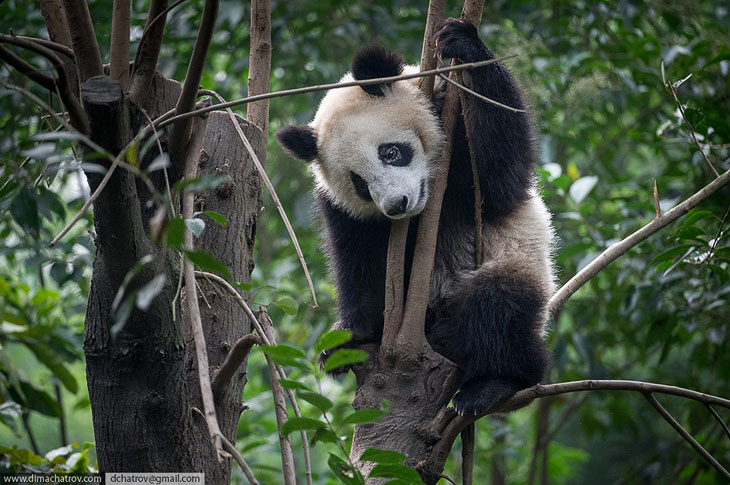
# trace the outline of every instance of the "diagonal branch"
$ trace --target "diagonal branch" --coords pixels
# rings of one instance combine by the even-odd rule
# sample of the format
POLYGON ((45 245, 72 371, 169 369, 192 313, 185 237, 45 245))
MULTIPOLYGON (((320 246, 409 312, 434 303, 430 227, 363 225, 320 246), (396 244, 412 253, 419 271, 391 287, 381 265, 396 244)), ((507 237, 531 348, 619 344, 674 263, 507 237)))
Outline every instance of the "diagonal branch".
POLYGON ((54 79, 38 70, 33 66, 4 47, 0 45, 0 59, 17 70, 19 72, 49 91, 53 91, 55 87, 54 79))
MULTIPOLYGON (((191 112, 194 108, 200 83, 205 66, 205 62, 212 39, 219 6, 219 0, 206 0, 199 29, 180 96, 176 106, 176 115, 191 112)), ((192 125, 192 119, 185 119, 175 123, 170 136, 169 144, 172 163, 178 174, 182 172, 185 155, 185 148, 191 135, 192 125)))
POLYGON ((582 286, 610 263, 653 234, 684 215, 691 209, 697 206, 730 182, 730 171, 726 171, 707 185, 690 197, 670 210, 655 218, 650 222, 624 239, 610 246, 558 290, 548 302, 549 312, 553 314, 582 286))
POLYGON ((88 8, 88 3, 84 0, 62 0, 68 26, 74 26, 71 30, 71 38, 73 49, 75 55, 79 84, 83 85, 89 78, 99 75, 103 75, 103 68, 98 44, 88 8))
POLYGON ((211 385, 215 401, 219 402, 227 390, 229 383, 237 370, 246 358, 254 345, 262 345, 263 343, 260 337, 253 334, 247 334, 242 337, 236 342, 227 355, 223 363, 215 374, 211 385))
POLYGON ((165 25, 167 9, 167 0, 151 0, 146 26, 137 48, 130 85, 130 99, 137 104, 144 107, 146 94, 154 76, 161 47, 165 25))
POLYGON ((0 34, 0 42, 9 43, 32 51, 50 60, 56 70, 58 77, 58 83, 59 95, 68 112, 71 123, 74 127, 84 134, 88 135, 91 131, 87 117, 78 100, 72 91, 64 64, 58 56, 51 50, 31 40, 16 37, 16 36, 0 34))

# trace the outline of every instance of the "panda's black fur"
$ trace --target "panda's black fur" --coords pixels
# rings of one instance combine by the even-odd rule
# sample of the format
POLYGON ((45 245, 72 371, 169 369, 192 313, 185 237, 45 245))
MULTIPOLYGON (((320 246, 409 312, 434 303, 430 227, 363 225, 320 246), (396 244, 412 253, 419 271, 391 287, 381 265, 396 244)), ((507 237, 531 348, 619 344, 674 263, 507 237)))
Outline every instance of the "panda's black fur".
MULTIPOLYGON (((426 322, 427 339, 434 349, 459 365, 463 372, 463 383, 453 402, 459 413, 476 414, 521 389, 538 383, 543 377, 550 357, 543 344, 547 301, 554 289, 551 256, 552 232, 549 215, 535 191, 534 173, 536 158, 529 115, 503 109, 466 94, 463 112, 470 130, 467 134, 463 117, 457 122, 447 185, 441 215, 430 299, 426 322), (474 195, 470 152, 475 157, 482 196, 483 246, 484 264, 474 269, 474 195)), ((290 153, 306 161, 314 160, 318 181, 316 204, 326 226, 326 249, 338 293, 340 321, 335 326, 353 331, 353 344, 381 341, 383 322, 385 265, 390 223, 383 208, 366 199, 359 184, 377 195, 384 174, 397 173, 393 167, 379 167, 369 186, 357 172, 365 164, 382 162, 341 159, 328 136, 345 117, 321 118, 320 110, 338 110, 340 101, 323 101, 317 116, 310 126, 285 128, 276 134, 281 144, 290 153), (362 180, 344 180, 347 171, 332 163, 352 165, 351 173, 362 180)), ((437 35, 437 51, 443 59, 457 58, 465 63, 493 59, 492 54, 479 39, 475 27, 468 23, 451 19, 437 35)), ((473 90, 500 103, 524 110, 525 105, 517 85, 504 65, 497 63, 465 72, 463 81, 473 90)), ((398 75, 405 69, 401 57, 378 46, 361 50, 353 60, 352 77, 359 80, 398 75)), ((364 95, 352 106, 365 110, 386 110, 408 86, 370 85, 346 94, 339 94, 341 101, 364 95)), ((427 157, 433 165, 433 144, 444 142, 431 132, 416 127, 423 148, 415 157, 427 157)), ((419 215, 413 214, 409 228, 405 275, 409 274, 419 215)), ((352 144, 367 143, 371 128, 364 122, 352 144)), ((410 199, 424 198, 424 188, 411 183, 410 199)), ((424 176, 414 161, 413 173, 403 172, 408 177, 424 176)), ((426 128, 440 129, 437 119, 426 119, 426 128)), ((356 147, 362 153, 375 158, 375 149, 356 147)), ((393 191, 391 180, 383 191, 393 191)), ((389 155, 402 156, 401 149, 389 155)))

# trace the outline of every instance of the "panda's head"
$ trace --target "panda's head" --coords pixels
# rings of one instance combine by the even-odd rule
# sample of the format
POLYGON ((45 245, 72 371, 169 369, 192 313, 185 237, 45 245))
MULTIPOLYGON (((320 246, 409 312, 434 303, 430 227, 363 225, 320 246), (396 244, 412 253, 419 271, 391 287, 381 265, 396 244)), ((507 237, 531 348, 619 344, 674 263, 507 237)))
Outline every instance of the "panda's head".
MULTIPOLYGON (((364 219, 383 215, 395 219, 416 215, 422 211, 428 198, 430 181, 433 177, 443 137, 438 119, 432 111, 429 102, 414 83, 409 80, 382 85, 354 86, 331 90, 323 99, 313 121, 307 125, 286 127, 275 133, 278 140, 288 154, 311 163, 318 190, 354 217, 364 219)), ((360 51, 353 60, 352 72, 345 75, 340 82, 395 76, 401 74, 404 70, 417 71, 417 67, 404 66, 401 56, 380 47, 369 47, 360 51)))

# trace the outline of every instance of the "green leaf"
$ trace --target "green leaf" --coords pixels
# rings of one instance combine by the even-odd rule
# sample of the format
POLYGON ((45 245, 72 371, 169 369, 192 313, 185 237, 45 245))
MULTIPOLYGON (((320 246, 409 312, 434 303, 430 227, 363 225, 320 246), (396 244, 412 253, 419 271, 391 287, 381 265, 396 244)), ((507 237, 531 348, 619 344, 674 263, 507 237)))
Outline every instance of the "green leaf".
POLYGON ((75 394, 78 390, 78 384, 73 376, 63 363, 59 355, 48 346, 40 343, 29 342, 25 345, 32 351, 36 358, 52 372, 54 376, 58 378, 69 391, 75 394))
POLYGON ((312 391, 309 387, 297 381, 286 379, 278 379, 279 383, 281 384, 284 389, 289 389, 298 390, 296 389, 307 391, 312 391))
POLYGON ((714 264, 708 263, 707 265, 719 278, 721 284, 727 283, 729 279, 730 281, 730 276, 727 271, 723 268, 719 266, 714 264))
POLYGON ((202 270, 210 271, 221 275, 227 280, 231 280, 231 274, 225 264, 224 264, 209 252, 202 250, 189 250, 185 249, 183 251, 186 256, 192 262, 202 270))
POLYGON ((41 224, 38 209, 37 202, 35 198, 34 193, 25 187, 21 187, 10 206, 10 211, 12 216, 19 225, 34 238, 38 238, 41 224))
POLYGON ((294 431, 318 429, 326 429, 326 424, 316 419, 301 417, 291 417, 282 427, 282 434, 287 435, 294 431))
POLYGON ((324 368, 325 371, 329 371, 346 365, 362 362, 368 359, 370 355, 366 352, 359 349, 349 349, 343 348, 338 350, 326 360, 324 368))
POLYGON ((298 397, 308 402, 324 412, 328 410, 335 405, 326 397, 318 393, 305 391, 296 393, 298 397))
POLYGON ((670 260, 674 260, 678 256, 682 254, 690 248, 695 246, 689 244, 684 244, 668 249, 659 254, 652 259, 650 263, 652 265, 665 261, 670 260))
POLYGON ((203 175, 191 179, 187 179, 177 182, 174 187, 174 191, 180 191, 184 189, 194 192, 200 192, 213 189, 230 180, 229 176, 225 175, 211 174, 203 175))
POLYGON ((578 203, 582 202, 585 198, 592 190, 596 185, 598 181, 598 176, 586 176, 578 179, 570 186, 569 190, 569 194, 574 201, 578 203))
POLYGON ((370 461, 380 463, 401 463, 405 460, 406 456, 401 453, 394 451, 375 448, 368 448, 360 457, 360 461, 370 461))
POLYGON ((290 315, 295 315, 298 311, 298 305, 296 301, 292 298, 287 296, 285 296, 272 303, 280 308, 286 313, 290 315))
POLYGON ((162 273, 157 275, 150 281, 138 290, 136 297, 136 307, 145 312, 147 310, 152 302, 161 292, 164 288, 167 279, 165 274, 162 273))
POLYGON ((305 358, 306 354, 301 350, 295 347, 285 344, 280 344, 273 346, 265 345, 260 348, 269 356, 274 357, 289 359, 305 358))
POLYGON ((373 422, 388 414, 388 412, 383 410, 371 408, 365 408, 363 409, 356 410, 351 414, 343 419, 343 424, 359 424, 373 422))
POLYGON ((690 125, 695 129, 704 118, 701 108, 689 108, 684 111, 685 118, 690 125))
POLYGON ((334 330, 330 330, 319 337, 315 345, 315 351, 318 353, 341 345, 351 340, 352 338, 352 332, 340 329, 336 329, 334 330))
POLYGON ((396 463, 380 463, 373 468, 370 473, 368 478, 394 478, 406 481, 406 482, 414 484, 422 484, 423 482, 419 474, 408 466, 396 463))
POLYGON ((314 433, 310 441, 310 445, 314 446, 317 442, 334 443, 338 443, 338 438, 336 434, 332 430, 328 429, 317 429, 314 433))
POLYGON ((25 381, 18 381, 17 386, 9 387, 9 392, 14 401, 15 401, 25 408, 36 411, 47 416, 56 418, 60 416, 60 409, 57 402, 47 393, 29 382, 25 381))
POLYGON ((361 473, 346 462, 330 452, 328 460, 328 465, 343 484, 348 485, 361 485, 365 483, 361 473))
POLYGON ((169 220, 166 230, 166 240, 167 246, 175 248, 181 248, 184 240, 185 223, 182 217, 178 216, 169 220))
POLYGON ((217 212, 210 210, 206 210, 208 211, 203 211, 202 214, 206 215, 224 227, 227 227, 228 223, 227 219, 222 215, 217 212))
POLYGON ((157 155, 147 168, 146 171, 148 172, 152 172, 170 167, 171 166, 169 154, 167 153, 162 153, 157 155))
POLYGON ((694 208, 688 212, 685 216, 682 221, 682 226, 692 226, 697 222, 701 220, 714 215, 712 211, 694 208))
POLYGON ((191 231, 196 237, 201 235, 205 227, 205 222, 200 219, 195 218, 193 219, 186 219, 185 224, 191 231))

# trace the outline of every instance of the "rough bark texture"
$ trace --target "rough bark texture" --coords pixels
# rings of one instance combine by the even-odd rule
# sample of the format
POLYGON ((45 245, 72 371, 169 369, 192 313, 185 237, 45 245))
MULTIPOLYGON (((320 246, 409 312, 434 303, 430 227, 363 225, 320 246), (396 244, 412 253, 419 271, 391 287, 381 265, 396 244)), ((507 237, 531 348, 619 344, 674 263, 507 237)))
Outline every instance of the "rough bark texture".
MULTIPOLYGON (((186 338, 178 300, 174 321, 172 308, 179 272, 177 254, 159 246, 147 236, 148 209, 144 208, 149 195, 127 170, 118 169, 94 205, 97 250, 86 318, 84 348, 86 355, 87 375, 99 464, 101 471, 186 471, 206 472, 206 483, 229 483, 231 462, 218 463, 200 410, 199 387, 194 367, 194 352, 186 338), (165 286, 146 312, 134 311, 116 337, 111 334, 114 321, 111 304, 125 276, 136 262, 145 255, 152 255, 152 260, 129 285, 127 292, 144 284, 162 272, 168 277, 165 286)), ((198 203, 227 217, 229 224, 225 228, 210 220, 195 246, 210 251, 230 267, 235 281, 247 281, 253 266, 251 253, 261 201, 260 181, 226 116, 222 115, 208 119, 204 148, 201 154, 200 173, 227 173, 231 182, 211 192, 198 195, 198 203)), ((82 97, 92 128, 92 139, 116 154, 146 119, 123 93, 118 83, 107 76, 96 76, 83 85, 82 97)), ((222 362, 230 346, 250 329, 249 323, 231 299, 222 297, 205 283, 200 284, 211 308, 200 299, 212 371, 222 362)), ((245 380, 240 370, 218 408, 221 429, 232 442, 242 408, 241 393, 245 380)), ((180 84, 155 76, 149 92, 149 115, 153 117, 174 107, 180 91, 180 84)), ((240 120, 255 150, 262 152, 265 148, 261 131, 240 120)), ((89 180, 93 189, 101 178, 89 173, 89 180)), ((143 163, 148 163, 157 153, 151 153, 143 163)))

